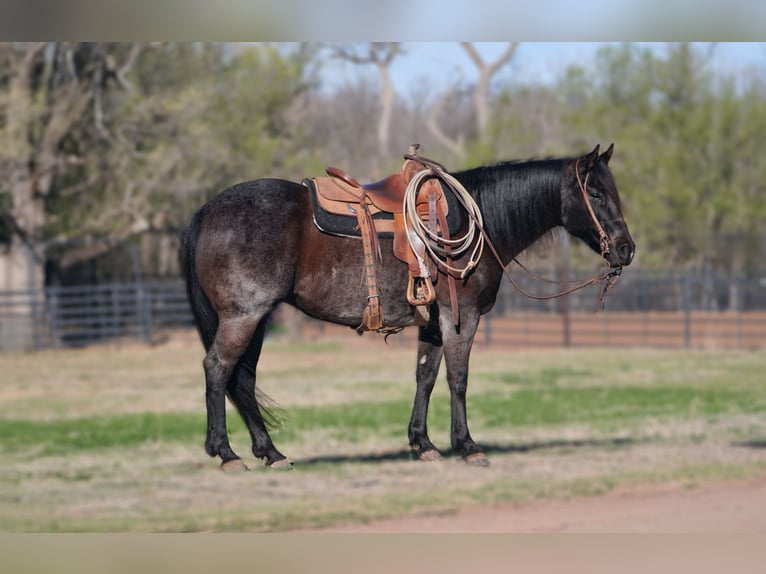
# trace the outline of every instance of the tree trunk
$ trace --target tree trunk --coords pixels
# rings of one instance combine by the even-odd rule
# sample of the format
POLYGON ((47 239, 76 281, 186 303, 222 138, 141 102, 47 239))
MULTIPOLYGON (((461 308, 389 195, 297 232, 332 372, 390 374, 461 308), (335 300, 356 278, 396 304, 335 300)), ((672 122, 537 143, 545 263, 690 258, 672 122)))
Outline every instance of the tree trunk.
POLYGON ((378 66, 381 83, 380 91, 381 113, 378 124, 378 150, 373 167, 373 177, 377 178, 381 177, 381 158, 386 158, 389 151, 390 132, 395 96, 394 88, 390 78, 389 69, 390 63, 379 63, 378 66))
POLYGON ((381 111, 378 121, 377 136, 377 144, 378 148, 373 160, 371 177, 377 178, 382 176, 382 165, 388 152, 393 110, 395 99, 395 91, 390 78, 390 67, 395 57, 401 52, 398 42, 384 43, 373 42, 368 44, 366 54, 360 52, 354 47, 337 45, 332 48, 335 57, 360 65, 372 64, 377 66, 381 83, 379 92, 381 111))
POLYGON ((0 351, 4 350, 25 351, 37 348, 41 344, 44 301, 44 269, 42 253, 20 238, 15 236, 5 257, 5 263, 2 267, 3 275, 1 288, 6 291, 9 299, 0 311, 0 351))
POLYGON ((11 219, 15 228, 10 245, 2 288, 13 292, 10 305, 3 310, 5 316, 0 323, 0 349, 15 350, 30 350, 36 348, 40 343, 44 298, 44 280, 45 258, 44 249, 38 239, 41 233, 45 215, 45 205, 39 195, 34 193, 35 185, 34 178, 25 164, 18 160, 11 170, 11 192, 13 203, 11 219))

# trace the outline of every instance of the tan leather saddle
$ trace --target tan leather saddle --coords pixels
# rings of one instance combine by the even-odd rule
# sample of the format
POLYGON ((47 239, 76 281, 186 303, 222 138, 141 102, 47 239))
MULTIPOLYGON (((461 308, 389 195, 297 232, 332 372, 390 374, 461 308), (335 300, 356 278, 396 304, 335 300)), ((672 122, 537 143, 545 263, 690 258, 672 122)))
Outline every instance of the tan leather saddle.
POLYGON ((401 170, 377 182, 363 185, 339 168, 327 167, 328 177, 319 177, 311 179, 315 192, 315 200, 320 208, 329 214, 354 215, 357 221, 356 230, 362 240, 365 257, 365 271, 368 294, 368 301, 361 324, 357 329, 360 333, 367 330, 385 331, 383 311, 379 299, 375 262, 381 258, 378 236, 393 237, 393 250, 395 257, 408 264, 409 278, 406 293, 408 302, 416 308, 416 324, 428 320, 428 307, 436 297, 432 277, 436 277, 436 265, 428 256, 422 240, 410 230, 407 219, 417 215, 431 231, 449 239, 449 231, 446 219, 449 212, 449 205, 438 179, 425 176, 416 191, 415 203, 417 214, 405 214, 405 195, 409 184, 415 175, 430 168, 416 157, 417 146, 413 145, 406 156, 401 170))

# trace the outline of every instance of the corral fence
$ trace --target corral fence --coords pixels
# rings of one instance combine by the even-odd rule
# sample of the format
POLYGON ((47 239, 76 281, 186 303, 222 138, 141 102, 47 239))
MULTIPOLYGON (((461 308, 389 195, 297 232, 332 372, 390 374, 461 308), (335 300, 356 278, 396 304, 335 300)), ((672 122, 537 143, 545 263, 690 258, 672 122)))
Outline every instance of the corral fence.
MULTIPOLYGON (((699 273, 652 273, 626 269, 607 299, 604 312, 596 312, 598 292, 596 287, 590 287, 567 296, 547 301, 535 301, 522 295, 506 282, 503 286, 491 320, 484 323, 479 337, 481 342, 500 345, 631 346, 701 348, 766 348, 766 278, 752 279, 717 276, 711 272, 699 273)), ((541 286, 540 281, 517 273, 517 280, 529 292, 555 291, 556 285, 541 286)))
POLYGON ((150 283, 115 283, 69 287, 53 286, 37 291, 0 291, 0 350, 35 349, 80 347, 98 343, 119 343, 123 341, 139 341, 152 344, 166 331, 193 327, 193 321, 182 281, 150 283))
MULTIPOLYGON (((535 301, 522 296, 509 283, 504 283, 494 309, 482 321, 475 343, 480 346, 532 347, 537 346, 638 346, 684 348, 766 348, 766 278, 727 278, 708 273, 651 273, 631 269, 626 270, 609 296, 605 312, 594 312, 598 297, 596 289, 592 287, 559 299, 535 301)), ((118 344, 125 340, 155 343, 170 332, 190 329, 193 325, 183 283, 178 280, 152 283, 119 283, 72 287, 51 287, 38 291, 0 291, 0 350, 36 349, 78 347, 100 343, 118 344)), ((555 292, 561 285, 542 283, 515 270, 517 281, 530 292, 555 292)), ((306 318, 302 330, 303 336, 311 339, 323 336, 337 328, 306 318)), ((409 328, 395 338, 403 345, 416 338, 417 330, 409 328)))

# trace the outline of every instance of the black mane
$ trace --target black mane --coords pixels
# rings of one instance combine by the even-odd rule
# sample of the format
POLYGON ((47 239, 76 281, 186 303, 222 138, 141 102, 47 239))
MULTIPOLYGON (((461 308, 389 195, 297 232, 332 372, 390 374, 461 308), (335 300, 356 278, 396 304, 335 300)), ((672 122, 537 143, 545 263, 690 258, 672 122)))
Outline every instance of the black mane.
POLYGON ((492 166, 482 166, 453 174, 473 196, 481 210, 487 232, 496 244, 511 246, 513 252, 505 255, 513 256, 540 239, 561 224, 561 195, 562 179, 569 159, 546 159, 540 160, 502 162, 492 166))

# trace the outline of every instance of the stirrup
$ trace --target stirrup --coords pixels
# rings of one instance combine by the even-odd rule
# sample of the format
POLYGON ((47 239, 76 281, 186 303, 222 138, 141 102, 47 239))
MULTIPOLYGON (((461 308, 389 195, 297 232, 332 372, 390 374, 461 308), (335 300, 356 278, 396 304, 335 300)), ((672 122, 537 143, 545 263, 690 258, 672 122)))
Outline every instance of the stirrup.
POLYGON ((430 277, 415 277, 410 274, 407 289, 407 299, 409 304, 413 306, 429 305, 436 299, 436 294, 430 277))

